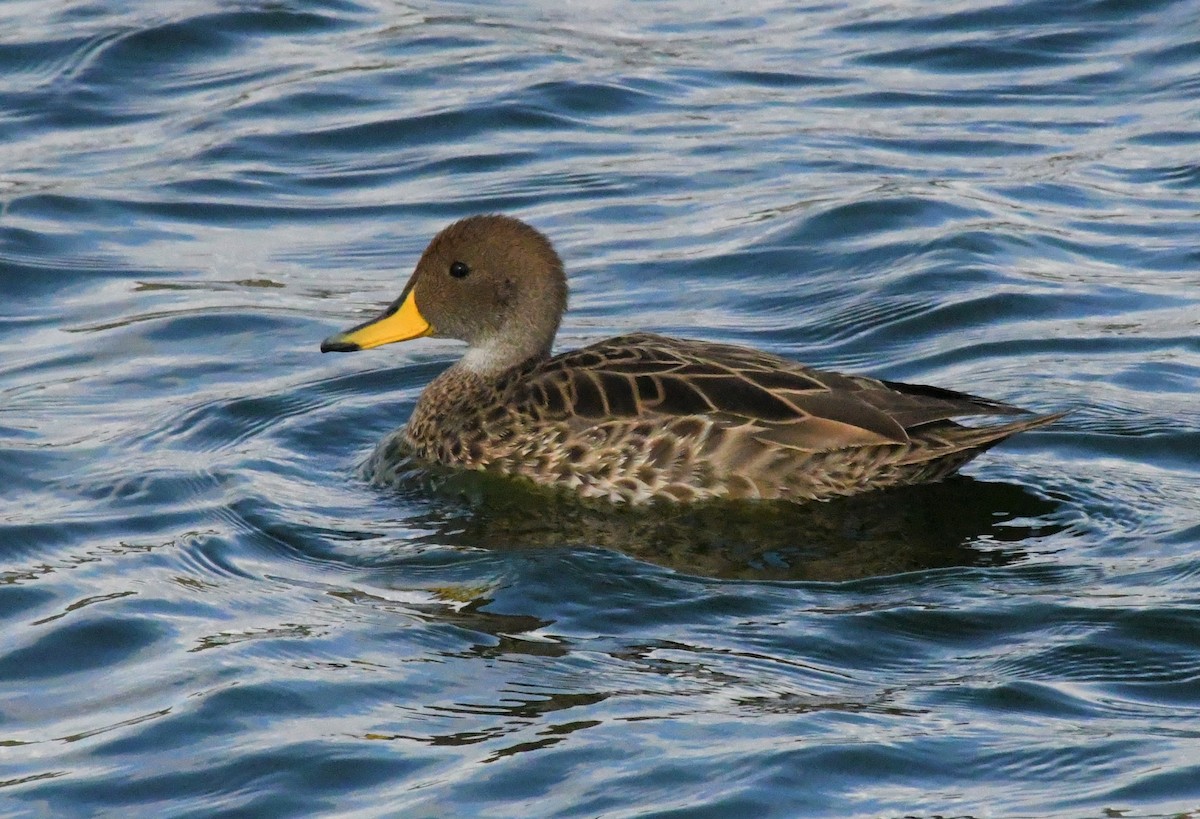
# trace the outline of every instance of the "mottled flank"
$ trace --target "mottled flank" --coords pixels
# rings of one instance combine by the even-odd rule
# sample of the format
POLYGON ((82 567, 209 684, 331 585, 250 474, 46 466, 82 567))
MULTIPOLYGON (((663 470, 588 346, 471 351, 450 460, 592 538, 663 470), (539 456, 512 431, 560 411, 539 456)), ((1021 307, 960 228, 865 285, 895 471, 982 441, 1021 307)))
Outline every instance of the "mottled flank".
MULTIPOLYGON (((1025 411, 1003 403, 943 389, 815 370, 773 355, 741 347, 641 333, 622 336, 553 357, 548 354, 566 300, 562 265, 543 236, 517 220, 487 215, 457 222, 433 239, 405 291, 432 333, 466 339, 472 349, 426 388, 408 425, 383 441, 368 465, 374 478, 391 482, 412 457, 438 464, 526 477, 539 484, 568 488, 582 496, 634 504, 657 500, 687 502, 718 498, 817 500, 879 488, 939 480, 1011 434, 1048 424, 1061 415, 1030 417, 993 426, 968 427, 951 420, 958 417, 1025 415, 1025 411)), ((331 350, 355 344, 353 331, 326 342, 331 350)))

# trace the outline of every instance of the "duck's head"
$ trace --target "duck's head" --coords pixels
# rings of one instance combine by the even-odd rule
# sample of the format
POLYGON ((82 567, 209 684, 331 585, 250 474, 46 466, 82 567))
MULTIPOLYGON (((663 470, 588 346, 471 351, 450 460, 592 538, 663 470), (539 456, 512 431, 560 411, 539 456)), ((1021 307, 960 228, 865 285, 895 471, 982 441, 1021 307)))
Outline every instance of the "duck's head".
POLYGON ((465 341, 470 345, 462 365, 481 371, 504 370, 535 357, 548 354, 566 305, 567 289, 562 263, 548 239, 535 229, 516 218, 497 215, 479 215, 455 222, 436 235, 424 252, 399 297, 380 316, 322 341, 321 352, 350 352, 425 336, 449 337, 465 341))

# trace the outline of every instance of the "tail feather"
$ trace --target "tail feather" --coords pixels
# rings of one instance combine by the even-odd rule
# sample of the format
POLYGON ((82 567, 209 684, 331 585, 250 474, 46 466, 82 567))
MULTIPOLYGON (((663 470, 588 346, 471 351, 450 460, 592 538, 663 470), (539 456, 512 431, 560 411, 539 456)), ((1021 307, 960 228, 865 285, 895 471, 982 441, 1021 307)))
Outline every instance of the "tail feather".
POLYGON ((934 460, 960 453, 970 453, 963 463, 1015 434, 1045 426, 1059 420, 1068 413, 1064 411, 1020 420, 1005 424, 980 427, 967 427, 957 424, 933 424, 926 430, 909 430, 914 440, 920 440, 925 446, 915 447, 902 462, 915 463, 928 460, 934 460))

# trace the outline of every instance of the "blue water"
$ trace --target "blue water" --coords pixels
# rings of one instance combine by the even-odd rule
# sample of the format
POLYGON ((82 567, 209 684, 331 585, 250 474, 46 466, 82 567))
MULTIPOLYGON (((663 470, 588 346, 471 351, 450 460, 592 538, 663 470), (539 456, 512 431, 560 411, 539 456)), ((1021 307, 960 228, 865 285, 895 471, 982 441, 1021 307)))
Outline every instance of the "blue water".
POLYGON ((900 3, 413 3, 8 2, 0 7, 0 806, 4 815, 801 816, 1161 816, 1200 811, 1200 6, 1187 0, 900 3), (636 328, 748 344, 819 366, 965 390, 1070 417, 1003 445, 945 484, 798 509, 612 515, 537 506, 479 487, 422 481, 398 490, 370 486, 356 471, 377 440, 406 419, 423 386, 462 350, 431 339, 350 356, 320 356, 318 342, 392 300, 431 234, 454 218, 490 210, 524 217, 555 239, 571 273, 572 305, 558 342, 563 349, 636 328))

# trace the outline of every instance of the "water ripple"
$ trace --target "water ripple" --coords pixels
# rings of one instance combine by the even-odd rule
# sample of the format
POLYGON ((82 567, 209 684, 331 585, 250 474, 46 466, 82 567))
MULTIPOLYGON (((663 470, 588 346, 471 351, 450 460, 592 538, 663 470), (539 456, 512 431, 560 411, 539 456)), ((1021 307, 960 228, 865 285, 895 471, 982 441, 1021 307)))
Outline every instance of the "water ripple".
POLYGON ((1194 5, 1179 0, 896 4, 662 3, 585 7, 327 1, 312 5, 8 3, 0 11, 0 116, 7 139, 0 181, 0 581, 3 792, 8 812, 485 815, 977 815, 1182 815, 1197 808, 1198 509, 1200 348, 1197 344, 1197 55, 1194 5), (391 301, 432 233, 453 218, 485 210, 514 211, 554 237, 573 282, 562 347, 640 328, 749 344, 816 365, 958 388, 1069 416, 1053 427, 1005 443, 944 484, 801 508, 653 510, 615 515, 460 476, 415 471, 396 488, 373 487, 358 470, 377 440, 406 420, 421 389, 461 348, 436 340, 345 357, 320 357, 318 340, 391 301))

